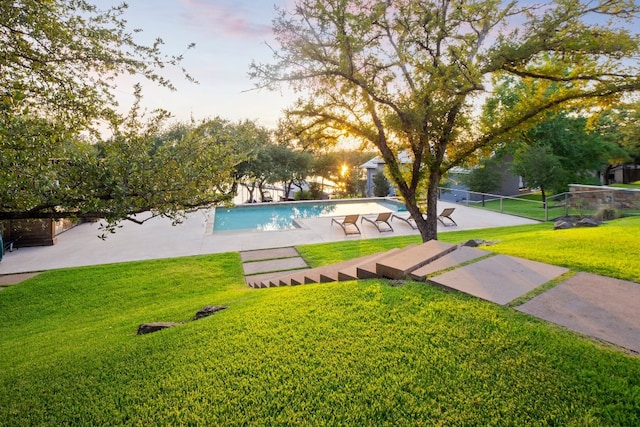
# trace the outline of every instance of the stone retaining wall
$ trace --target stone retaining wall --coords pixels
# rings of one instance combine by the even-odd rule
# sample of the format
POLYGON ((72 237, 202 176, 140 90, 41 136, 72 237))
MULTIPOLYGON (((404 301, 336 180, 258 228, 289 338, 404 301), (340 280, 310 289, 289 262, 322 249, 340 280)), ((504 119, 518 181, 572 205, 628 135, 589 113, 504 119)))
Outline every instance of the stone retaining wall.
POLYGON ((632 209, 636 210, 640 209, 640 190, 610 187, 570 184, 570 206, 574 208, 591 209, 599 209, 605 207, 617 209, 622 211, 632 209))

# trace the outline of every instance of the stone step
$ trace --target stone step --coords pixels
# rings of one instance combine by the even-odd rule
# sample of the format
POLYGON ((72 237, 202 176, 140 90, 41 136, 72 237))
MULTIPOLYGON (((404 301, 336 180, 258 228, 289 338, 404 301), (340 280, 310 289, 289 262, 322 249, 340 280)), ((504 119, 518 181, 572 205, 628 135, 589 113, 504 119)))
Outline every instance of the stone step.
POLYGON ((361 257, 329 265, 323 266, 304 271, 304 284, 319 283, 325 283, 334 282, 339 280, 339 271, 361 263, 364 260, 373 256, 373 255, 361 257))
POLYGON ((427 277, 433 274, 485 256, 491 255, 491 252, 467 246, 461 246, 441 257, 417 269, 410 273, 411 278, 417 281, 425 281, 427 277))
POLYGON ((417 246, 413 244, 407 246, 403 248, 396 248, 382 253, 381 256, 368 262, 362 264, 356 267, 356 275, 357 279, 370 279, 377 278, 376 268, 377 264, 380 260, 394 255, 410 249, 411 248, 417 246))
MULTIPOLYGON (((261 285, 264 280, 267 284, 270 279, 274 279, 282 277, 284 275, 289 275, 300 272, 306 269, 300 269, 298 270, 291 270, 275 272, 258 274, 247 276, 246 275, 245 280, 248 286, 256 288, 260 288, 264 286, 261 285)), ((263 287, 268 287, 267 285, 263 287)))
POLYGON ((358 261, 346 266, 340 268, 337 274, 337 280, 340 281, 357 280, 358 278, 357 272, 359 267, 361 267, 372 264, 375 265, 375 261, 400 249, 391 249, 393 250, 377 253, 355 259, 358 261))
POLYGON ((294 247, 284 247, 282 248, 276 248, 256 250, 244 251, 240 251, 241 262, 246 262, 266 260, 271 260, 281 258, 292 258, 299 257, 299 253, 297 251, 294 247))
POLYGON ((456 249, 457 245, 436 240, 431 240, 420 245, 384 258, 376 263, 376 276, 391 279, 401 279, 406 277, 415 270, 443 256, 456 249))
POLYGON ((503 305, 568 272, 567 268, 555 266, 511 256, 503 255, 496 255, 479 261, 429 278, 429 283, 452 289, 503 305))
POLYGON ((269 273, 255 276, 255 280, 250 281, 247 278, 247 283, 253 287, 262 288, 278 286, 287 286, 317 283, 325 283, 343 280, 353 280, 358 278, 353 275, 359 266, 363 265, 372 265, 375 269, 375 260, 379 259, 389 254, 409 248, 409 246, 402 249, 393 249, 386 252, 373 254, 349 260, 334 264, 308 269, 304 269, 275 273, 269 273))
POLYGON ((243 263, 244 275, 252 275, 262 273, 276 272, 286 270, 290 270, 304 268, 308 268, 308 266, 302 258, 298 256, 299 257, 284 258, 264 260, 248 262, 243 263))
POLYGON ((485 251, 469 248, 462 250, 458 256, 453 256, 447 261, 442 261, 436 265, 437 270, 427 269, 415 271, 455 250, 458 246, 434 240, 421 245, 409 245, 403 248, 396 248, 385 252, 373 254, 322 267, 284 271, 257 275, 247 278, 248 285, 255 288, 263 288, 281 286, 291 286, 316 283, 326 283, 336 281, 377 278, 381 277, 393 279, 403 278, 414 272, 415 280, 423 280, 430 272, 443 270, 448 263, 455 263, 458 258, 465 260, 475 254, 479 257, 485 255, 485 251))

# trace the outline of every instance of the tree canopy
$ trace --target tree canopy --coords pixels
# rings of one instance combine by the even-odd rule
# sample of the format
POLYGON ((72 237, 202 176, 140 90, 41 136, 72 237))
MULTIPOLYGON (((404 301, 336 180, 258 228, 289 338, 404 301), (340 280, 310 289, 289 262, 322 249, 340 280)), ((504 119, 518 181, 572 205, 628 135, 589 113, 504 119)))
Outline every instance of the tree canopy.
POLYGON ((568 105, 582 109, 615 103, 624 94, 640 89, 638 67, 639 39, 627 26, 640 12, 634 1, 612 0, 590 2, 559 0, 538 5, 490 0, 461 1, 401 0, 297 0, 291 10, 281 10, 273 25, 279 46, 273 46, 274 60, 269 64, 252 63, 250 74, 258 86, 271 88, 287 82, 302 93, 300 100, 287 111, 306 123, 305 131, 317 134, 355 136, 378 149, 397 188, 425 240, 437 238, 437 190, 441 177, 450 169, 482 151, 489 151, 512 133, 521 132, 543 118, 545 113, 568 105), (491 120, 477 121, 475 112, 495 83, 508 76, 523 83, 530 92, 514 106, 494 105, 491 120), (423 196, 418 190, 427 181, 427 218, 423 218, 418 202, 423 196), (402 169, 400 153, 412 159, 408 171, 402 169))
MULTIPOLYGON (((133 214, 145 211, 179 220, 184 210, 223 202, 229 200, 234 166, 245 157, 236 145, 240 137, 238 129, 221 119, 206 120, 164 133, 163 127, 170 115, 165 111, 144 112, 140 106, 142 96, 139 85, 132 87, 136 100, 128 114, 120 114, 114 94, 120 76, 129 75, 153 82, 172 90, 174 86, 160 73, 164 67, 180 67, 181 55, 167 55, 162 50, 163 41, 158 38, 150 46, 136 42, 138 29, 128 29, 125 17, 127 4, 105 8, 84 0, 18 0, 0 2, 0 42, 3 51, 0 57, 0 220, 13 219, 80 217, 88 216, 106 218, 112 226, 122 219, 134 219, 133 214)), ((185 78, 193 80, 183 69, 185 78)))
MULTIPOLYGON (((0 2, 0 40, 4 51, 0 59, 0 94, 3 98, 3 106, 14 111, 28 112, 32 116, 43 117, 73 130, 83 130, 94 127, 99 120, 109 122, 116 116, 114 90, 117 84, 116 77, 123 75, 136 75, 171 89, 173 85, 158 71, 167 66, 179 66, 182 55, 167 55, 162 52, 163 39, 158 38, 149 46, 136 42, 136 34, 140 29, 128 29, 124 18, 127 7, 125 3, 104 9, 86 0, 20 0, 0 2)), ((185 71, 185 77, 193 80, 185 71)))

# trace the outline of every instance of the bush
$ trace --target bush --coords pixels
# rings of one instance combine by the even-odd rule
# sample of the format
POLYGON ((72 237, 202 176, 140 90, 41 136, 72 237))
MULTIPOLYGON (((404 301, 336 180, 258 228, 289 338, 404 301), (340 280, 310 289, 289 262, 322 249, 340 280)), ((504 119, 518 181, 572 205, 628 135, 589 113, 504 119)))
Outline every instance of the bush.
POLYGON ((373 183, 374 185, 373 190, 374 196, 379 197, 384 197, 390 194, 390 186, 389 182, 385 176, 383 172, 377 172, 373 177, 373 183))
POLYGON ((311 182, 309 185, 309 191, 310 199, 316 200, 320 200, 323 199, 322 185, 319 183, 315 182, 311 182))
POLYGON ((294 200, 298 201, 301 200, 310 200, 312 199, 311 194, 308 190, 300 190, 294 194, 294 200))
POLYGON ((619 218, 621 216, 618 210, 614 208, 608 207, 601 207, 593 216, 593 218, 599 221, 613 220, 619 218))

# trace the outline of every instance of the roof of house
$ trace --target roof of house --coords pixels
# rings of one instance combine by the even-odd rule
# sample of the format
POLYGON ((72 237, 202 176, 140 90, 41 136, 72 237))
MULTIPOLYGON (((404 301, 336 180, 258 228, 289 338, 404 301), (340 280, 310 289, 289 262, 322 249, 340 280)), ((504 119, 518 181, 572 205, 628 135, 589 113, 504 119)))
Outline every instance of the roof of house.
MULTIPOLYGON (((367 162, 359 166, 364 169, 377 169, 379 164, 385 164, 385 162, 380 156, 376 156, 367 162)), ((401 164, 406 164, 414 162, 406 151, 398 153, 398 158, 401 164)))

